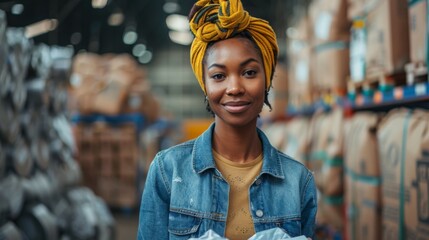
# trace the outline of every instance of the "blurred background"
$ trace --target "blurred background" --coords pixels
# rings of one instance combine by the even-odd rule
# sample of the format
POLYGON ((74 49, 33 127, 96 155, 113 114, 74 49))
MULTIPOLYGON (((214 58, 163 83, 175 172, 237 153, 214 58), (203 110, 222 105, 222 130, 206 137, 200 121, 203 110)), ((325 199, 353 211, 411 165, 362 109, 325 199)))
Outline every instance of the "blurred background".
MULTIPOLYGON (((189 50, 193 36, 188 27, 187 15, 195 0, 14 0, 0 0, 0 239, 136 239, 140 199, 149 165, 158 151, 197 137, 212 123, 213 119, 205 109, 204 96, 193 74, 189 61, 189 50)), ((318 190, 318 208, 315 239, 429 239, 429 87, 427 71, 428 47, 428 0, 242 0, 244 7, 251 15, 268 20, 276 32, 280 53, 269 98, 274 110, 263 109, 258 124, 266 133, 274 146, 306 165, 314 174, 318 190)))

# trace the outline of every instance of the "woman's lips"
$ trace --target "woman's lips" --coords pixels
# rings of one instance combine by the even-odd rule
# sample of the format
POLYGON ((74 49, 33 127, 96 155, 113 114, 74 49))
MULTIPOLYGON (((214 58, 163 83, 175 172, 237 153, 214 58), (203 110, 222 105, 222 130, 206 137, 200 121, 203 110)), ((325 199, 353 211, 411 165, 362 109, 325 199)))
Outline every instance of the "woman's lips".
POLYGON ((223 103, 225 110, 231 113, 240 113, 245 111, 250 107, 250 103, 248 102, 229 102, 224 104, 223 103))

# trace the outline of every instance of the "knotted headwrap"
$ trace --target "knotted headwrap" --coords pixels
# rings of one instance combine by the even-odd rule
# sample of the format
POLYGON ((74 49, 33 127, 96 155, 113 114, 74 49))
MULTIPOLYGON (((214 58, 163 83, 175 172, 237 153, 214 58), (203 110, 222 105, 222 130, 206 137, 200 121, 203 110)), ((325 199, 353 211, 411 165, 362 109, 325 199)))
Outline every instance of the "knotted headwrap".
POLYGON ((267 21, 250 16, 248 12, 244 10, 240 0, 198 0, 195 4, 193 8, 197 12, 191 12, 190 21, 190 28, 195 36, 191 46, 190 55, 191 66, 198 81, 205 94, 205 87, 203 77, 203 59, 209 42, 211 42, 230 38, 243 31, 247 31, 252 37, 261 51, 264 65, 266 81, 266 90, 268 91, 271 86, 272 75, 277 61, 278 47, 275 33, 267 21))

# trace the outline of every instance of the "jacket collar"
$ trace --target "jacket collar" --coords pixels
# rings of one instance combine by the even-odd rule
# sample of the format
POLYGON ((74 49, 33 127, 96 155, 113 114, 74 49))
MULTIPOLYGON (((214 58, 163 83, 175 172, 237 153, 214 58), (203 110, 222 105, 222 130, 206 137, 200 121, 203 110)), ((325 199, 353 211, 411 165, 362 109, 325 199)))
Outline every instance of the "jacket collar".
MULTIPOLYGON (((196 139, 193 147, 192 154, 192 159, 194 171, 198 173, 201 173, 209 169, 216 169, 215 163, 212 152, 212 139, 215 123, 212 123, 208 129, 196 139)), ((284 174, 281 160, 280 159, 279 153, 270 143, 268 139, 264 133, 257 127, 258 135, 262 141, 263 149, 263 164, 261 172, 261 175, 265 173, 284 180, 284 174)))

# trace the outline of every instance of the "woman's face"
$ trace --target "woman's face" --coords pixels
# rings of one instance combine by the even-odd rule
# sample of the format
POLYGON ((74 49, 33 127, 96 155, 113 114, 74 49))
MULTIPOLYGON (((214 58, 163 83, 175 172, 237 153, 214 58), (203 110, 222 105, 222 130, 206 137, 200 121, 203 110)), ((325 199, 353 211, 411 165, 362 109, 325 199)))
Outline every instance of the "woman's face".
POLYGON ((260 55, 254 45, 249 39, 239 37, 220 41, 211 46, 207 51, 204 64, 204 78, 206 91, 209 103, 218 120, 230 125, 237 126, 244 126, 250 123, 256 123, 257 118, 263 107, 265 95, 265 75, 263 63, 260 55))

